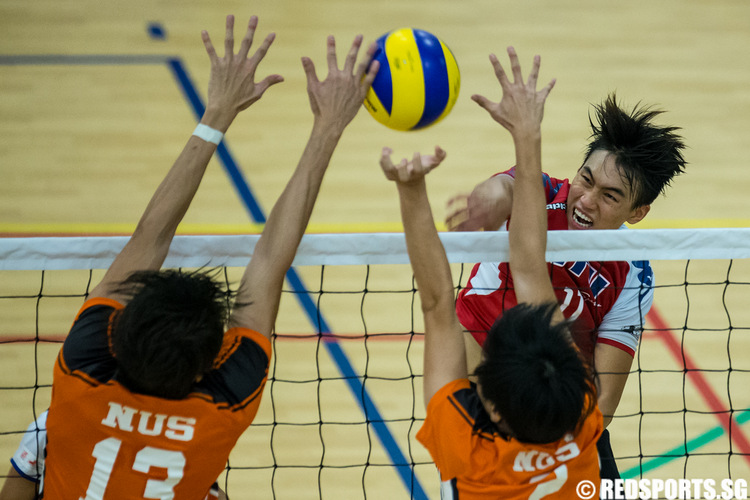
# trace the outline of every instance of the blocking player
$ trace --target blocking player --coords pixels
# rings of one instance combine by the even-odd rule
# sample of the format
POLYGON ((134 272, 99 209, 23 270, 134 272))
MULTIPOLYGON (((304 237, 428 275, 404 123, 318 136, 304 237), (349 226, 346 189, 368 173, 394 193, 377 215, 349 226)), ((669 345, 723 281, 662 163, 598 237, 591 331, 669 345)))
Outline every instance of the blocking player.
MULTIPOLYGON (((45 459, 45 449, 47 441, 46 423, 47 411, 45 411, 33 422, 29 425, 20 442, 17 451, 11 459, 11 466, 8 472, 5 483, 0 491, 0 500, 33 500, 41 495, 40 487, 44 469, 45 459)), ((217 481, 211 488, 203 500, 227 500, 227 495, 220 488, 217 481)))
MULTIPOLYGON (((33 500, 41 494, 40 486, 45 464, 45 449, 47 441, 46 422, 48 411, 44 411, 34 422, 29 425, 20 442, 17 450, 11 459, 11 466, 6 476, 6 480, 0 491, 0 500, 33 500)), ((226 500, 227 496, 215 482, 203 500, 226 500)))
POLYGON ((425 329, 424 376, 425 422, 416 437, 429 451, 442 476, 441 497, 468 499, 501 498, 505 499, 576 498, 579 482, 588 480, 594 497, 599 486, 599 469, 596 443, 602 431, 602 416, 596 405, 596 392, 586 364, 570 336, 568 325, 556 304, 556 298, 544 260, 547 225, 541 176, 541 121, 545 100, 555 81, 536 91, 540 60, 537 55, 526 84, 514 49, 508 48, 513 78, 511 82, 494 54, 490 58, 503 90, 502 101, 493 104, 478 95, 472 98, 491 110, 498 121, 512 134, 516 150, 517 172, 513 210, 518 214, 510 228, 510 260, 519 305, 506 312, 489 330, 475 384, 469 382, 462 328, 455 311, 451 272, 433 221, 424 176, 446 156, 438 147, 432 156, 417 155, 394 166, 386 147, 380 162, 387 178, 397 183, 409 256, 421 298, 425 329))
POLYGON ((223 470, 232 446, 253 420, 264 389, 271 353, 270 337, 278 310, 282 283, 307 224, 329 161, 344 130, 360 109, 378 66, 366 71, 375 49, 372 45, 360 64, 355 68, 362 37, 358 35, 348 53, 342 70, 338 68, 334 37, 327 38, 328 76, 320 82, 311 59, 302 58, 314 121, 310 138, 294 173, 274 207, 238 287, 233 309, 228 313, 227 294, 208 272, 159 271, 178 225, 187 210, 218 142, 238 113, 256 102, 270 86, 283 80, 276 74, 255 83, 255 72, 275 37, 270 33, 256 52, 248 57, 258 21, 252 17, 238 53, 234 53, 233 16, 227 16, 224 58, 218 58, 207 32, 201 33, 211 64, 207 109, 198 128, 150 201, 134 233, 82 307, 55 363, 51 403, 47 423, 48 436, 43 492, 49 498, 103 498, 107 492, 130 498, 202 498, 223 470))
MULTIPOLYGON (((656 125, 652 121, 662 112, 639 106, 631 112, 624 111, 612 93, 601 105, 595 107, 595 120, 591 120, 592 134, 583 163, 572 181, 557 179, 542 173, 546 197, 549 230, 619 229, 624 223, 635 224, 647 215, 651 204, 670 183, 674 176, 684 171, 683 144, 674 127, 656 125)), ((566 317, 575 320, 572 335, 598 375, 599 406, 604 415, 605 426, 610 423, 622 395, 647 313, 653 300, 653 274, 648 261, 634 262, 571 262, 550 264, 549 269, 558 300, 566 317)), ((475 264, 465 289, 460 292, 456 307, 460 321, 476 341, 466 340, 471 366, 476 363, 487 332, 498 316, 518 302, 512 288, 513 278, 507 264, 494 262, 475 264)), ((459 196, 450 201, 447 224, 450 230, 496 230, 505 224, 511 216, 517 169, 513 168, 480 183, 469 196, 459 196)), ((606 430, 600 444, 603 477, 619 478, 606 430)))

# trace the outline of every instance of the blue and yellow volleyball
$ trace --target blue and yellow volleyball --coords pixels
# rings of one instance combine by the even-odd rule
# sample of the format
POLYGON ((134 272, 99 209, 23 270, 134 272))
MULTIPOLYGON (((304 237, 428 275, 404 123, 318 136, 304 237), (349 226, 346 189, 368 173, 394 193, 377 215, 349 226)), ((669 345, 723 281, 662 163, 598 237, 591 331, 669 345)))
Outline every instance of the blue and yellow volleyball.
POLYGON ((372 60, 379 61, 380 67, 365 101, 365 107, 376 120, 390 128, 403 131, 421 129, 437 123, 449 114, 457 99, 460 88, 460 75, 457 63, 450 49, 434 35, 426 31, 412 28, 404 28, 389 32, 377 40, 378 48, 372 60))

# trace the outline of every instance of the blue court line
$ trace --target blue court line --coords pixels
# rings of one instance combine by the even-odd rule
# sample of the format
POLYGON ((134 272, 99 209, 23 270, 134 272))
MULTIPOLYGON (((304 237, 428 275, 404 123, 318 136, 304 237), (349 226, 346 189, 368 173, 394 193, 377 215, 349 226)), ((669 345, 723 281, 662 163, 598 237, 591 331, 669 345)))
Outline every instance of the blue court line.
POLYGON ((75 55, 53 54, 43 54, 39 55, 0 55, 0 66, 52 65, 84 65, 88 66, 95 65, 162 65, 170 59, 170 56, 162 55, 126 54, 117 55, 107 54, 75 55))
MULTIPOLYGON (((400 476, 404 485, 415 499, 428 500, 426 493, 394 438, 381 415, 339 343, 331 335, 331 331, 321 312, 316 306, 296 270, 292 267, 288 270, 286 277, 308 318, 324 337, 324 344, 350 388, 365 415, 366 421, 371 424, 400 476)), ((255 222, 265 223, 266 219, 249 186, 225 144, 223 140, 216 150, 242 200, 255 222)), ((180 59, 170 58, 168 64, 199 121, 206 108, 180 59)))
MULTIPOLYGON (((416 500, 429 500, 427 495, 381 415, 339 343, 331 335, 331 331, 322 314, 313 301, 301 279, 294 268, 290 268, 286 275, 288 281, 311 323, 316 326, 324 337, 324 344, 350 388, 365 416, 367 422, 371 424, 406 488, 416 500)), ((205 107, 182 61, 178 58, 161 55, 95 55, 0 55, 0 66, 45 65, 121 65, 125 64, 142 65, 156 65, 167 64, 198 120, 202 117, 205 107)), ((266 223, 266 218, 253 193, 224 141, 217 148, 217 153, 242 201, 254 221, 258 223, 266 223)))
MULTIPOLYGON (((683 458, 694 451, 722 437, 726 432, 722 426, 716 426, 688 441, 683 445, 678 446, 662 454, 643 463, 624 471, 620 476, 624 479, 630 479, 639 478, 645 473, 660 467, 672 461, 683 458)), ((736 421, 739 426, 750 421, 750 410, 745 410, 737 415, 736 421)))

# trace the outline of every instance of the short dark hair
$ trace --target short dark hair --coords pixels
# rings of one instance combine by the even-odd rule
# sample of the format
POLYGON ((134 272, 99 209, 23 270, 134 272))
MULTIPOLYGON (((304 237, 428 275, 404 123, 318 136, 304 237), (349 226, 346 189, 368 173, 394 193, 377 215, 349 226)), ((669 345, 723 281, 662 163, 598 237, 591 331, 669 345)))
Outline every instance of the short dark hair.
POLYGON ((631 188, 633 208, 650 204, 669 186, 673 177, 683 172, 686 164, 682 154, 685 145, 681 137, 675 133, 681 128, 670 126, 657 126, 652 123, 653 119, 664 112, 637 104, 629 114, 618 105, 615 93, 611 93, 601 105, 595 105, 596 124, 589 115, 589 120, 592 131, 585 155, 586 160, 595 150, 606 150, 614 155, 616 164, 621 174, 631 188))
POLYGON ((520 304, 506 311, 493 325, 484 344, 484 357, 475 372, 481 387, 481 394, 495 409, 519 441, 531 443, 551 443, 563 438, 566 433, 574 433, 596 405, 596 393, 589 368, 574 345, 566 322, 552 323, 553 313, 558 304, 549 303, 540 305, 520 304))
POLYGON ((228 304, 229 292, 209 274, 204 272, 187 273, 176 270, 134 272, 122 283, 118 291, 130 297, 129 303, 113 318, 112 347, 118 366, 115 378, 131 391, 169 399, 182 399, 190 393, 197 378, 210 370, 221 347, 229 308, 228 304))

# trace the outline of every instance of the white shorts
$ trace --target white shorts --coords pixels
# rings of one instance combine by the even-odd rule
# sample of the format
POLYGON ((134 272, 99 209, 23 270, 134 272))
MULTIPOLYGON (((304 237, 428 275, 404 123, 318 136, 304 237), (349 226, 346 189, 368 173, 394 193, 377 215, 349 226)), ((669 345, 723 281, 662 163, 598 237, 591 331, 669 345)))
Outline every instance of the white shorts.
POLYGON ((31 481, 39 482, 42 476, 44 467, 44 450, 46 446, 46 426, 47 410, 39 416, 37 420, 29 425, 23 436, 16 452, 11 459, 11 463, 18 473, 23 477, 31 481))

